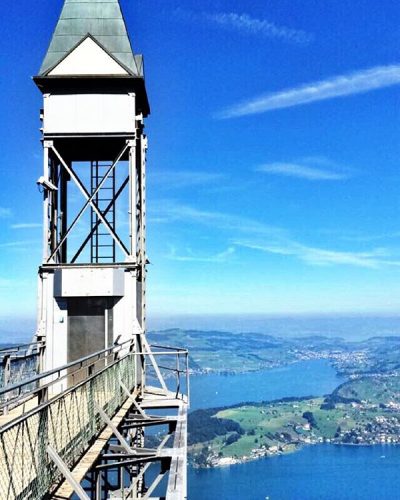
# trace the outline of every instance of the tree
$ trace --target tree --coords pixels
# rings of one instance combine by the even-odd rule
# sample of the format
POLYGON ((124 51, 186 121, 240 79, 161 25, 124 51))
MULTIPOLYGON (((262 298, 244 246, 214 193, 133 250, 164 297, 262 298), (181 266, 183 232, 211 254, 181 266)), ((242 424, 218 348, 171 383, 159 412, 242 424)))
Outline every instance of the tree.
POLYGON ((312 412, 311 411, 307 411, 303 413, 302 417, 307 420, 311 427, 314 428, 318 428, 318 426, 314 416, 312 412))
POLYGON ((233 433, 227 437, 226 442, 225 440, 226 446, 228 446, 238 441, 240 437, 238 433, 235 432, 233 433))

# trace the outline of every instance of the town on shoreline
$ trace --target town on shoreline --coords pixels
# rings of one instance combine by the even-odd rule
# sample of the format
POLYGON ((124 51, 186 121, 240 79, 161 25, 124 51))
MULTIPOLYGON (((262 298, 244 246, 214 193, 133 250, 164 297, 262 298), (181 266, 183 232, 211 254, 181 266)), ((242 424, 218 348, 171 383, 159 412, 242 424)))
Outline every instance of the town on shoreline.
POLYGON ((285 398, 281 400, 236 404, 232 407, 197 410, 189 414, 189 461, 195 467, 214 467, 239 463, 294 452, 307 445, 323 444, 364 446, 368 445, 400 443, 400 336, 378 336, 358 341, 347 341, 341 338, 317 336, 283 338, 257 333, 231 333, 227 332, 172 329, 167 331, 151 332, 152 340, 156 342, 166 341, 177 344, 184 338, 190 352, 190 367, 192 374, 238 374, 286 366, 300 361, 327 360, 345 381, 330 394, 322 397, 285 398))
POLYGON ((348 382, 341 385, 330 395, 323 398, 286 398, 278 401, 240 405, 223 409, 197 410, 190 415, 189 451, 191 464, 196 467, 214 467, 239 463, 257 459, 295 452, 306 445, 325 444, 362 446, 382 444, 400 444, 400 375, 376 378, 371 377, 348 382), (378 403, 374 394, 378 387, 387 396, 378 403), (367 399, 360 399, 354 396, 364 395, 369 392, 367 399))

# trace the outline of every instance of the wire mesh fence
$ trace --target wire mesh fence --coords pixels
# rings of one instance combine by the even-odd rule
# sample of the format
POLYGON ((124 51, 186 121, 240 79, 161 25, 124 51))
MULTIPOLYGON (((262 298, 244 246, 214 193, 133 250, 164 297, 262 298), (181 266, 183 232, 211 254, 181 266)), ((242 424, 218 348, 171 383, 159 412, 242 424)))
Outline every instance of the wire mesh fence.
MULTIPOLYGON (((0 350, 0 390, 11 385, 18 384, 30 379, 39 373, 41 356, 44 348, 42 342, 13 346, 0 350)), ((34 388, 34 384, 28 384, 23 386, 20 393, 10 391, 0 395, 0 404, 18 395, 30 393, 34 388)))
POLYGON ((39 361, 42 347, 44 346, 40 342, 34 343, 12 346, 0 350, 0 389, 10 384, 14 384, 30 378, 38 373, 39 369, 39 361))
POLYGON ((0 389, 0 410, 6 410, 0 420, 0 500, 21 500, 49 498, 64 477, 48 455, 48 447, 52 447, 70 471, 95 441, 106 424, 100 413, 99 408, 111 419, 126 401, 127 395, 143 385, 146 379, 146 387, 153 386, 169 391, 173 398, 188 398, 189 391, 188 370, 188 352, 184 350, 160 346, 149 346, 142 352, 135 352, 135 343, 130 341, 98 352, 52 371, 40 374, 16 384, 0 389), (25 388, 31 388, 28 400, 25 388), (156 357, 160 362, 160 366, 155 362, 156 357))
POLYGON ((60 456, 70 470, 87 449, 105 425, 96 411, 96 404, 112 417, 126 399, 120 384, 121 380, 131 391, 135 384, 135 357, 127 354, 85 381, 35 409, 0 429, 0 499, 38 499, 50 494, 61 478, 61 474, 47 455, 47 446, 51 446, 60 456))

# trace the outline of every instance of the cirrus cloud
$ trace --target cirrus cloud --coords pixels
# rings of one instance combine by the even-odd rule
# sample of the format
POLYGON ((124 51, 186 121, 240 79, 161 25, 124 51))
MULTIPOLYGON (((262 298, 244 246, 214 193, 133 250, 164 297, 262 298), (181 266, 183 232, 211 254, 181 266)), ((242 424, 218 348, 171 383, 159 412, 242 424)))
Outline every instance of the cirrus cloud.
POLYGON ((204 255, 194 253, 188 248, 182 253, 178 253, 174 247, 170 247, 170 252, 166 257, 171 260, 193 262, 227 262, 236 252, 236 248, 245 248, 250 250, 293 258, 312 266, 350 266, 372 270, 387 268, 393 268, 400 269, 399 255, 383 247, 374 247, 363 250, 330 248, 316 246, 299 241, 286 229, 267 225, 263 223, 243 216, 209 210, 200 210, 183 204, 175 203, 171 200, 164 202, 162 210, 164 217, 152 222, 175 224, 179 221, 188 223, 191 227, 195 224, 211 228, 226 236, 227 249, 218 254, 204 255))
POLYGON ((253 17, 246 13, 226 12, 219 12, 215 13, 205 12, 197 12, 181 8, 177 8, 174 13, 178 18, 195 23, 199 23, 213 25, 222 29, 233 31, 243 35, 251 35, 265 38, 281 40, 283 42, 301 45, 307 45, 314 40, 314 35, 303 30, 277 24, 270 20, 253 17))
POLYGON ((294 29, 284 26, 276 24, 268 20, 255 18, 245 14, 230 13, 203 14, 205 19, 223 28, 254 35, 259 35, 268 38, 280 39, 284 41, 299 44, 308 44, 314 39, 312 35, 302 30, 294 29))
POLYGON ((400 267, 400 261, 391 259, 391 255, 387 253, 385 249, 379 248, 364 252, 356 251, 341 251, 330 249, 315 247, 288 240, 284 241, 268 243, 262 243, 251 241, 239 240, 235 242, 235 245, 270 254, 295 257, 309 265, 320 266, 345 265, 371 269, 379 269, 385 266, 391 266, 400 267))
POLYGON ((394 65, 379 66, 364 70, 349 73, 322 80, 272 93, 265 94, 229 107, 216 115, 217 118, 225 119, 230 118, 262 113, 274 110, 292 107, 329 99, 363 93, 400 84, 400 64, 392 64, 394 65))
POLYGON ((25 223, 20 223, 12 224, 11 227, 13 229, 33 229, 42 227, 42 224, 40 223, 33 223, 23 222, 25 223))
POLYGON ((337 172, 326 170, 312 166, 298 163, 275 162, 273 163, 265 164, 257 167, 256 171, 274 175, 279 175, 289 177, 294 177, 313 181, 320 180, 343 180, 347 178, 345 174, 337 172))

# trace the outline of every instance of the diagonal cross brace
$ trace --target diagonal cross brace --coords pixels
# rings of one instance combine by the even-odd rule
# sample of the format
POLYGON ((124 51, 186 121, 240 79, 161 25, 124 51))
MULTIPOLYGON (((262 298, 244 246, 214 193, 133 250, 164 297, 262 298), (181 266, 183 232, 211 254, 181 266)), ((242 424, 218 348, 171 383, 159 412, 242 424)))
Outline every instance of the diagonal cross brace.
MULTIPOLYGON (((128 496, 128 499, 130 494, 132 494, 136 487, 143 477, 148 468, 153 464, 150 462, 144 466, 141 471, 132 482, 127 492, 126 492, 128 496)), ((161 450, 162 450, 169 438, 170 438, 171 434, 167 434, 157 449, 157 454, 159 454, 161 450)))
POLYGON ((166 396, 168 395, 168 389, 166 385, 165 381, 158 366, 154 356, 151 350, 151 348, 144 333, 140 333, 140 338, 143 346, 146 353, 149 357, 156 374, 159 381, 161 385, 163 391, 166 396))
POLYGON ((54 152, 81 192, 87 201, 67 231, 62 240, 50 257, 49 260, 53 257, 58 249, 65 241, 69 233, 78 221, 88 206, 90 205, 97 215, 100 220, 106 227, 115 241, 126 255, 130 255, 127 249, 108 222, 104 217, 93 200, 104 183, 122 157, 129 146, 129 143, 126 144, 117 158, 104 177, 94 193, 90 196, 88 192, 83 184, 75 173, 72 168, 68 166, 56 149, 53 144, 51 147, 54 152))
POLYGON ((136 452, 130 447, 125 439, 111 420, 100 406, 95 402, 94 403, 95 408, 104 422, 106 424, 109 426, 120 443, 121 445, 128 454, 136 454, 136 452))
POLYGON ((143 418, 147 420, 151 418, 150 417, 146 415, 146 414, 139 405, 135 399, 122 381, 120 379, 120 385, 123 391, 127 397, 133 404, 135 408, 143 418))
POLYGON ((142 498, 142 500, 146 500, 150 499, 150 496, 164 477, 167 471, 168 470, 163 470, 165 471, 161 471, 156 478, 155 478, 145 494, 142 498))
POLYGON ((100 220, 105 226, 114 240, 125 254, 129 257, 129 251, 117 235, 111 226, 105 218, 93 200, 124 154, 129 147, 129 143, 127 142, 121 152, 100 183, 94 193, 90 195, 85 187, 73 170, 63 159, 55 147, 51 145, 52 150, 59 160, 60 162, 71 177, 86 200, 85 204, 80 211, 56 248, 52 253, 48 259, 48 263, 50 261, 61 247, 74 227, 88 207, 90 205, 100 220))
MULTIPOLYGON (((87 236, 74 256, 71 262, 73 265, 77 259, 96 230, 99 226, 101 222, 97 221, 95 225, 87 236)), ((115 204, 115 203, 125 188, 129 181, 129 175, 121 185, 116 193, 114 198, 109 204, 104 211, 103 214, 105 217, 111 209, 115 204)))
POLYGON ((78 497, 82 500, 90 500, 89 496, 86 493, 82 487, 74 478, 71 473, 71 472, 65 463, 54 449, 48 444, 47 451, 48 454, 64 477, 67 482, 68 482, 75 492, 78 497))

